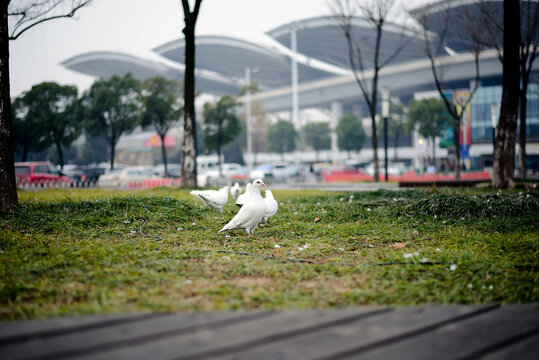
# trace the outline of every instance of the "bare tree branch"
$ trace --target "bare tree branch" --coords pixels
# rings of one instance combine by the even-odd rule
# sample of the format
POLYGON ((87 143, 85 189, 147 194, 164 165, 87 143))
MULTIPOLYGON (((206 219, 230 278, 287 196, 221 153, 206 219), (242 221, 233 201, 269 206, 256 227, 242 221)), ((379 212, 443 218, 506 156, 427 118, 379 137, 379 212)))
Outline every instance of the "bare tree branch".
POLYGON ((28 2, 22 1, 14 1, 9 5, 12 5, 7 15, 16 21, 13 25, 9 35, 9 40, 15 40, 25 32, 30 29, 44 22, 60 18, 68 18, 73 17, 78 10, 90 4, 93 0, 43 0, 39 1, 32 1, 28 2), (70 6, 65 4, 70 1, 70 6), (15 20, 18 16, 19 18, 15 20))

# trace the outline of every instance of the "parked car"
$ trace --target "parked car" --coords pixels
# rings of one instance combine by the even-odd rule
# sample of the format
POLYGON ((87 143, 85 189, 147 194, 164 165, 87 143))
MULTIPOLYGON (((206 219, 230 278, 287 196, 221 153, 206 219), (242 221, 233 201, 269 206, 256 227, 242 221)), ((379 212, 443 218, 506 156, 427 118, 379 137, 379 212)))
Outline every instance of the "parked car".
POLYGON ((222 185, 219 183, 227 183, 234 175, 239 174, 245 173, 245 168, 239 164, 235 163, 222 163, 222 177, 220 176, 219 169, 218 165, 212 168, 197 176, 197 184, 202 187, 207 186, 222 185))
POLYGON ((46 161, 40 162, 15 162, 15 169, 17 184, 25 184, 38 186, 59 185, 67 185, 72 186, 73 182, 70 177, 66 176, 60 171, 50 162, 46 161))
POLYGON ((282 182, 287 180, 298 176, 305 175, 306 169, 303 167, 298 165, 282 163, 268 163, 259 165, 254 169, 250 172, 249 177, 251 181, 258 178, 262 179, 267 182, 275 181, 278 182, 282 182))
POLYGON ((97 186, 101 188, 121 188, 128 189, 126 188, 136 187, 136 184, 149 179, 160 178, 155 175, 152 168, 141 166, 134 166, 120 169, 116 169, 102 175, 98 179, 97 186))
POLYGON ((153 170, 155 175, 162 177, 168 177, 177 178, 181 177, 181 165, 177 164, 167 164, 167 168, 168 176, 165 176, 165 171, 164 164, 162 164, 154 166, 153 170))
POLYGON ((81 170, 82 174, 81 176, 81 180, 86 182, 95 183, 97 182, 99 177, 104 174, 106 173, 106 169, 101 167, 86 167, 81 170))
MULTIPOLYGON (((388 163, 388 174, 394 176, 403 175, 401 174, 407 170, 406 164, 399 162, 391 163, 392 162, 388 163)), ((373 163, 369 163, 364 169, 366 173, 373 177, 374 174, 374 165, 373 163)), ((384 164, 383 160, 378 162, 380 176, 384 175, 385 173, 384 164)))

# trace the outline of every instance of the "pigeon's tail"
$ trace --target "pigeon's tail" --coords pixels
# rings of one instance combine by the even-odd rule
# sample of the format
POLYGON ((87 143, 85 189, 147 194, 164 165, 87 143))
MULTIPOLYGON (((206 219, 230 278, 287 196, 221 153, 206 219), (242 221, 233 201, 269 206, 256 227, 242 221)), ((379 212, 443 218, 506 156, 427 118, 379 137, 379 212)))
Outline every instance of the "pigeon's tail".
POLYGON ((228 230, 233 229, 235 228, 235 224, 231 222, 230 222, 225 225, 224 225, 222 229, 218 231, 218 233, 228 230))

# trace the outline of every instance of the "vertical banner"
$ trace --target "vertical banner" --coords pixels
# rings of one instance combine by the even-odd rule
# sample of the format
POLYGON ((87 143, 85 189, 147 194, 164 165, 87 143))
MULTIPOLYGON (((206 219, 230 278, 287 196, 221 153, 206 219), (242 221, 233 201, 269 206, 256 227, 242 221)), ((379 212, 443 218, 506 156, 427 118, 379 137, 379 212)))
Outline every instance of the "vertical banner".
MULTIPOLYGON (((469 150, 471 142, 471 105, 469 102, 465 109, 464 109, 460 124, 459 135, 461 154, 462 159, 469 159, 469 150)), ((458 111, 462 111, 463 107, 470 98, 470 93, 468 90, 454 92, 453 99, 458 111)))

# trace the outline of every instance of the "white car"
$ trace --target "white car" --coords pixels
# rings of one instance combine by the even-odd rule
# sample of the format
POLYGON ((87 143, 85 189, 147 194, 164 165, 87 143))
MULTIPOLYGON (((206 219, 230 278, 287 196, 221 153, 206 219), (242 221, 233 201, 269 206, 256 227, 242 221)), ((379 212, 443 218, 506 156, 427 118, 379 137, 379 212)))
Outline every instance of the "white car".
MULTIPOLYGON (((394 176, 402 175, 403 172, 407 170, 406 165, 402 163, 388 163, 388 174, 394 176)), ((367 174, 371 176, 375 175, 374 174, 374 164, 370 162, 364 169, 367 174)), ((384 161, 379 161, 378 163, 380 176, 385 174, 384 161)))
POLYGON ((281 163, 275 164, 262 164, 258 166, 249 173, 250 180, 253 180, 259 178, 269 182, 271 181, 282 182, 286 181, 291 178, 298 177, 296 176, 304 175, 304 171, 302 167, 298 165, 281 163))
POLYGON ((139 183, 154 178, 159 178, 154 173, 152 168, 140 166, 135 166, 133 167, 128 167, 120 169, 116 169, 100 176, 96 185, 101 188, 115 189, 122 188, 120 189, 136 188, 139 183))
POLYGON ((244 167, 239 164, 235 163, 222 163, 222 178, 219 173, 219 169, 218 165, 207 171, 201 174, 197 175, 197 185, 201 187, 219 185, 221 185, 219 180, 223 180, 222 182, 223 184, 227 183, 228 178, 232 175, 244 171, 244 167))

